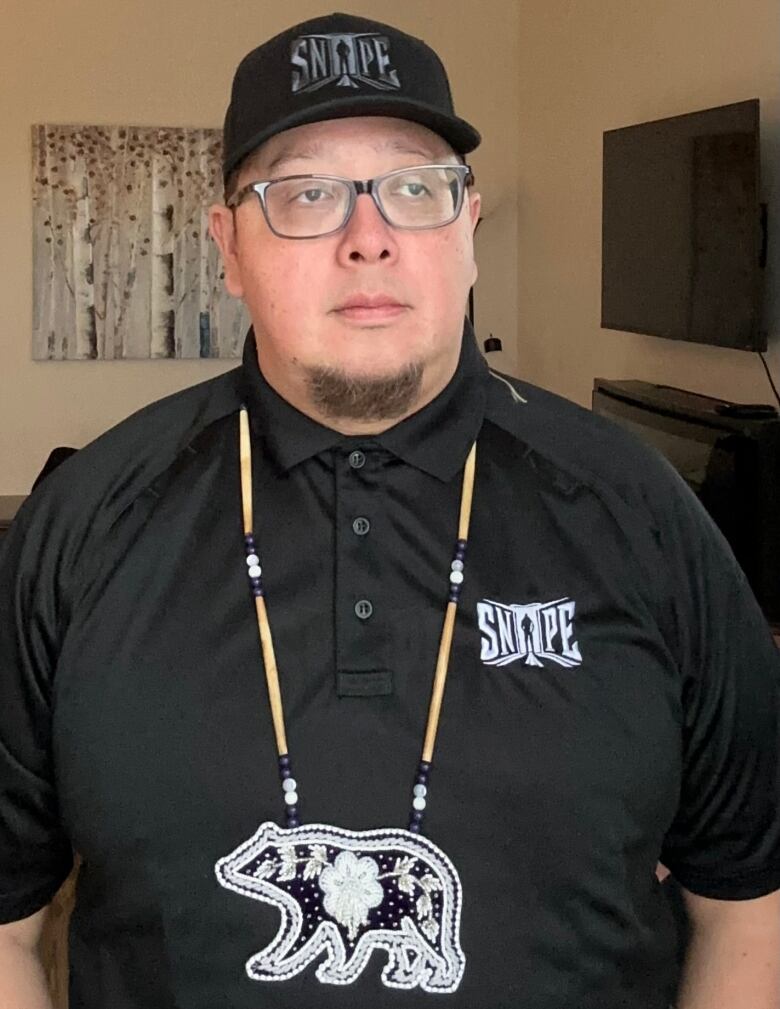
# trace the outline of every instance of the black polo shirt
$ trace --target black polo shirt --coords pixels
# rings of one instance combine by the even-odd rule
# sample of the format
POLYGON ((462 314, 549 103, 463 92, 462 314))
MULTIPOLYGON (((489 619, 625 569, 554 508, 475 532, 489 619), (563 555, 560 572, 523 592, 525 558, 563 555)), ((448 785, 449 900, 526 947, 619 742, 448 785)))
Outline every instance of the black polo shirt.
POLYGON ((313 422, 278 397, 259 374, 251 336, 241 368, 144 409, 63 464, 27 501, 0 553, 0 921, 18 920, 48 903, 70 868, 74 848, 83 859, 71 935, 71 1009, 383 1009, 441 1004, 456 1009, 666 1009, 674 934, 654 871, 658 858, 693 892, 725 900, 755 897, 780 887, 779 659, 754 599, 724 542, 682 482, 656 455, 604 420, 539 389, 490 374, 467 327, 456 375, 434 402, 378 437, 344 437, 313 422), (425 835, 450 858, 462 886, 463 979, 450 995, 389 987, 382 978, 388 954, 376 949, 351 984, 322 983, 315 962, 284 980, 253 981, 244 966, 278 934, 281 909, 220 886, 214 866, 268 821, 283 822, 277 764, 252 599, 245 572, 238 469, 238 409, 249 406, 254 453, 255 523, 303 820, 358 831, 406 825, 443 618, 466 454, 477 437, 478 462, 469 548, 426 815, 425 835))

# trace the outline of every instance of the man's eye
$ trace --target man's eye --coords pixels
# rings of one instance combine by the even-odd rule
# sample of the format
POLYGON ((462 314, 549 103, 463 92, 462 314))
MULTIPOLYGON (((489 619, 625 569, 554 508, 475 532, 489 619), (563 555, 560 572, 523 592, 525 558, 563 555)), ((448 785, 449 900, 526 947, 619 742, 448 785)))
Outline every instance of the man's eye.
POLYGON ((423 183, 417 182, 405 182, 400 185, 398 190, 401 196, 419 197, 426 195, 430 195, 428 189, 423 183))
POLYGON ((322 202, 330 196, 325 190, 318 188, 309 188, 304 190, 296 196, 295 201, 306 204, 310 204, 322 202))

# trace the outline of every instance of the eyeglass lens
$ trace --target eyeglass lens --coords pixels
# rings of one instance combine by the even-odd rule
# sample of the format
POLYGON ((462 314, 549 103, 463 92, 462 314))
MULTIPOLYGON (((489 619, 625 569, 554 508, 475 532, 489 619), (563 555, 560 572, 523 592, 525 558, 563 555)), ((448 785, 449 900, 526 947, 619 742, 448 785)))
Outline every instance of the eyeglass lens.
MULTIPOLYGON (((316 177, 276 180, 265 189, 265 204, 270 226, 278 233, 290 237, 310 237, 338 230, 344 223, 350 209, 352 190, 348 184, 339 180, 316 177)), ((385 176, 377 183, 376 196, 389 223, 401 228, 429 228, 444 225, 453 219, 458 209, 463 182, 459 171, 442 167, 425 166, 385 176)))

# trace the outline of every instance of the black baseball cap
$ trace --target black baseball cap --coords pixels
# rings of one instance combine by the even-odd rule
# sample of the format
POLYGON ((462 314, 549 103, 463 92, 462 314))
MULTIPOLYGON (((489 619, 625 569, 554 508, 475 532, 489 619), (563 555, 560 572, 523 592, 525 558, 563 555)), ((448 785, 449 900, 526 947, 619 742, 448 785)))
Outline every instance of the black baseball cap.
POLYGON ((244 56, 236 71, 224 126, 223 149, 223 174, 225 179, 247 154, 276 134, 299 125, 352 116, 388 116, 415 121, 443 137, 457 153, 465 154, 477 148, 482 137, 472 126, 455 115, 447 74, 437 54, 423 41, 386 24, 343 13, 336 13, 302 22, 282 32, 244 56))

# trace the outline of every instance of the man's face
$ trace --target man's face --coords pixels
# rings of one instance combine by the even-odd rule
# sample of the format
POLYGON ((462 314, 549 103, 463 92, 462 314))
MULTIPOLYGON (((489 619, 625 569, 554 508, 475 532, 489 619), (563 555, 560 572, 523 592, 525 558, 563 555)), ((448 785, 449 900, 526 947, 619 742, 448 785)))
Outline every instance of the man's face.
MULTIPOLYGON (((389 380, 415 365, 422 377, 420 395, 445 384, 457 364, 468 290, 476 278, 472 238, 479 211, 479 195, 468 191, 459 217, 449 225, 431 230, 403 231, 386 224, 370 196, 359 195, 351 220, 340 233, 306 240, 281 239, 270 231, 256 197, 249 197, 232 214, 224 208, 211 208, 211 230, 223 253, 227 290, 246 302, 255 329, 261 368, 269 383, 293 402, 299 401, 313 374, 324 369, 335 370, 348 380, 389 380)), ((328 121, 294 128, 269 140, 242 171, 237 185, 289 175, 320 173, 365 180, 399 168, 429 163, 457 163, 457 159, 442 138, 418 124, 391 118, 367 117, 328 121)))

